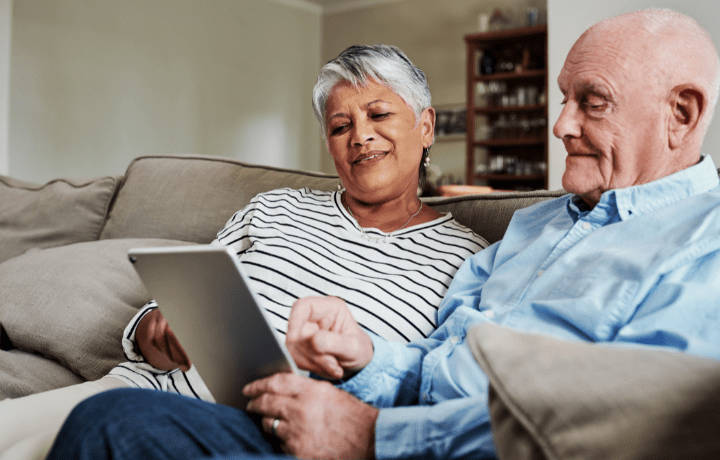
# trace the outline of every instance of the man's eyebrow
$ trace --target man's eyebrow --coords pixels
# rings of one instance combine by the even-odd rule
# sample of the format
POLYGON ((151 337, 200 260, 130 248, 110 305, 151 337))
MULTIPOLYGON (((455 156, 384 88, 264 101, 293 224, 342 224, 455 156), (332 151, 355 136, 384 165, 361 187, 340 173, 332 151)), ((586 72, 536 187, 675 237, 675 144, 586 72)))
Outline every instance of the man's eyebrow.
POLYGON ((612 97, 611 93, 605 85, 594 81, 583 81, 576 85, 576 92, 582 95, 593 94, 602 97, 606 99, 611 99, 612 97))

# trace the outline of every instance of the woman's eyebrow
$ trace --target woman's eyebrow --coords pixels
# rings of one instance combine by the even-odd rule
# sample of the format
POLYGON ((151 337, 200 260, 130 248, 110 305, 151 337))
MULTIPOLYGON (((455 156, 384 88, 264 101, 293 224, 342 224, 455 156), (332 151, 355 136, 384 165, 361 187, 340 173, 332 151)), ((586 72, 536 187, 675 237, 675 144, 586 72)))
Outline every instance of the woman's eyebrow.
POLYGON ((388 103, 390 102, 381 99, 377 99, 366 104, 365 107, 368 108, 372 106, 373 105, 381 103, 388 103))

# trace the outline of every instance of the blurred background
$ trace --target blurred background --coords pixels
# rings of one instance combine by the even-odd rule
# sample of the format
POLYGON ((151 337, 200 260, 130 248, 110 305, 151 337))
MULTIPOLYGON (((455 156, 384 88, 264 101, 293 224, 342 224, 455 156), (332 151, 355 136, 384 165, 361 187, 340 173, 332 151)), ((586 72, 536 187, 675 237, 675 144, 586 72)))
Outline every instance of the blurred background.
MULTIPOLYGON (((122 174, 131 160, 137 156, 188 153, 223 156, 249 162, 318 171, 335 172, 311 108, 311 92, 320 66, 352 43, 384 43, 399 46, 428 77, 434 104, 444 117, 444 127, 430 153, 435 175, 445 183, 464 184, 467 180, 466 136, 463 132, 468 90, 468 65, 478 65, 468 54, 464 38, 486 27, 510 29, 547 24, 547 63, 546 124, 543 128, 547 137, 546 188, 559 189, 565 159, 562 144, 547 134, 559 114, 561 97, 554 81, 573 42, 591 24, 606 17, 640 8, 667 6, 695 17, 720 44, 720 11, 715 0, 608 0, 604 2, 579 2, 575 0, 67 0, 0 0, 0 174, 39 183, 59 177, 91 177, 122 174), (505 19, 489 24, 497 12, 505 19)), ((720 163, 718 121, 714 120, 704 148, 720 163)))

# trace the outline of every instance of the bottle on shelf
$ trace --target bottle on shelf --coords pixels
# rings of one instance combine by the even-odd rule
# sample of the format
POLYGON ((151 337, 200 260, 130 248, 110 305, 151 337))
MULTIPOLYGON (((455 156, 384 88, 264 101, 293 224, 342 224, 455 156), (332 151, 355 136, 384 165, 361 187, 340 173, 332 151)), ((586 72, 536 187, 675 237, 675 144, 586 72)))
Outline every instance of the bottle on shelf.
POLYGON ((547 188, 547 26, 543 24, 513 29, 493 30, 484 33, 470 34, 465 37, 467 48, 467 94, 466 183, 472 185, 488 185, 502 190, 547 188))

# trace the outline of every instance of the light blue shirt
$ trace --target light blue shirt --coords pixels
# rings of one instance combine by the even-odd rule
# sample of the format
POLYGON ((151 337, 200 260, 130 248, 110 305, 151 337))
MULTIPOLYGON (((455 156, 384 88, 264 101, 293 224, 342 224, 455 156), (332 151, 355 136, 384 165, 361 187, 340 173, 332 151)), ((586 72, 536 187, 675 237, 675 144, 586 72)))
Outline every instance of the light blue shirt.
POLYGON ((375 352, 372 363, 341 387, 381 409, 376 426, 376 454, 378 458, 495 458, 487 401, 488 381, 465 342, 466 333, 477 323, 492 322, 522 331, 545 334, 565 339, 639 346, 658 346, 720 360, 720 190, 717 172, 710 156, 705 156, 697 165, 651 183, 606 192, 592 211, 576 196, 569 195, 516 211, 503 240, 467 259, 455 277, 439 310, 440 327, 429 338, 403 345, 373 337, 375 352))

